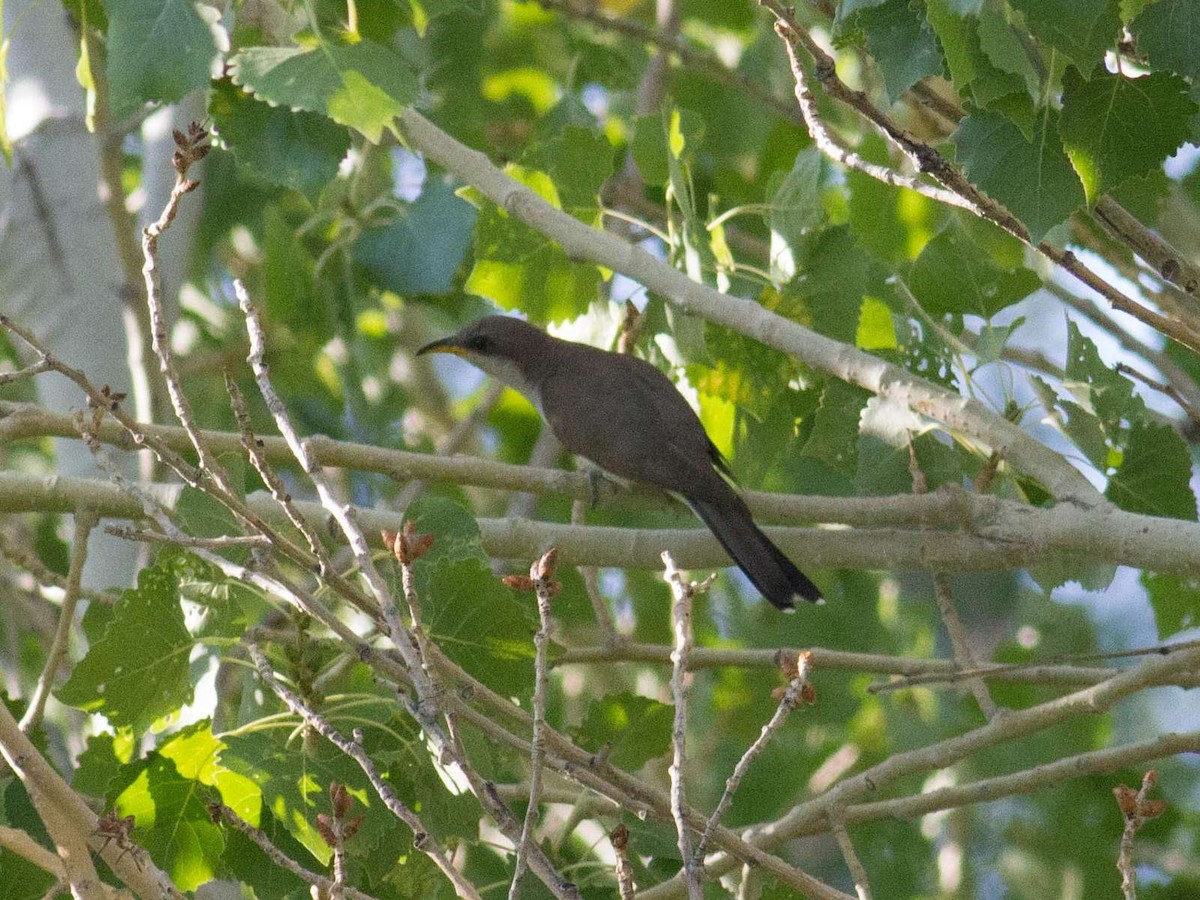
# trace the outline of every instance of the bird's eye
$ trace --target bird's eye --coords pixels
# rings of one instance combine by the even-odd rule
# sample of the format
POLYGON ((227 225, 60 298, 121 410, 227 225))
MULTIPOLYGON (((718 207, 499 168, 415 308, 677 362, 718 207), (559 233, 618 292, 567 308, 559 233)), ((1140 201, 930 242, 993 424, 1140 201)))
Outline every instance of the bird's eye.
POLYGON ((469 350, 479 353, 486 353, 490 347, 490 343, 487 337, 479 335, 468 340, 466 345, 469 350))

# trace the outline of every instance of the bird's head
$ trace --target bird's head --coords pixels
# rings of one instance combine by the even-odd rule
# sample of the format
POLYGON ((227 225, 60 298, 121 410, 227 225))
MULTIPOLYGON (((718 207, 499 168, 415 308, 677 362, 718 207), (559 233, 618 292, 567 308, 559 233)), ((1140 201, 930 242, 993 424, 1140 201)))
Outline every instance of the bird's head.
POLYGON ((481 318, 467 325, 453 335, 431 342, 418 350, 417 355, 436 353, 449 353, 460 357, 526 395, 537 405, 539 399, 536 387, 538 376, 547 361, 547 352, 554 340, 539 329, 519 319, 505 316, 494 315, 481 318))

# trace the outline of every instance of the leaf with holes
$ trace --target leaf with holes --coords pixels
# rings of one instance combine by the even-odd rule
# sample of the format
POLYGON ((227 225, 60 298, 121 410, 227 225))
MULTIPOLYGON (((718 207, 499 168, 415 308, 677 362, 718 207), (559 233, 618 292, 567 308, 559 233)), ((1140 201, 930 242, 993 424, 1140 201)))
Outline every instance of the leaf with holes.
POLYGON ((138 733, 145 730, 160 717, 175 712, 192 698, 192 685, 189 678, 189 659, 194 640, 186 629, 180 602, 177 576, 169 563, 162 561, 139 572, 137 588, 124 591, 114 608, 112 618, 102 638, 92 645, 55 696, 64 703, 106 717, 115 729, 128 726, 138 733))

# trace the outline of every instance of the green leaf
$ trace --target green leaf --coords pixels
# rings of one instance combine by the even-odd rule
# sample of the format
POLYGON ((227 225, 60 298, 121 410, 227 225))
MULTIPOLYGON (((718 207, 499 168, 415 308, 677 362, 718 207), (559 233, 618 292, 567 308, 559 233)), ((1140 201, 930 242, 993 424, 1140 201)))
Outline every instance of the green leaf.
POLYGON ((1067 436, 1092 464, 1102 473, 1108 470, 1110 452, 1103 428, 1097 416, 1077 403, 1061 399, 1047 382, 1036 376, 1030 376, 1030 382, 1050 421, 1057 429, 1067 436))
POLYGON ((928 0, 926 8, 927 20, 937 36, 942 47, 951 78, 956 88, 965 95, 969 95, 971 83, 984 72, 994 68, 982 50, 977 31, 977 22, 970 18, 965 18, 952 8, 952 0, 928 0))
POLYGON ((586 223, 598 225, 600 210, 599 192, 613 172, 614 149, 605 136, 590 129, 576 126, 565 126, 537 142, 522 162, 549 175, 553 182, 563 210, 586 223))
POLYGON ((113 616, 102 638, 92 645, 56 695, 63 703, 94 713, 103 714, 115 728, 129 727, 139 734, 161 717, 176 711, 193 697, 188 663, 193 641, 185 626, 179 597, 176 573, 165 560, 138 573, 138 588, 124 591, 114 607, 113 616))
POLYGON ((1123 422, 1139 422, 1144 415, 1144 403, 1135 392, 1131 381, 1103 362, 1094 343, 1081 333, 1074 321, 1068 321, 1068 346, 1064 385, 1086 409, 1097 416, 1110 442, 1118 446, 1121 442, 1123 422))
POLYGON ((865 30, 867 49, 878 65, 888 98, 894 102, 908 89, 926 76, 939 75, 943 72, 943 60, 933 31, 926 20, 923 10, 908 0, 887 0, 885 4, 863 11, 858 17, 858 21, 865 30))
POLYGON ((1041 86, 1041 79, 1030 54, 1037 54, 1037 50, 1029 41, 1023 42, 1017 31, 1009 22, 1003 2, 991 2, 979 15, 978 35, 982 52, 998 70, 1021 77, 1030 97, 1038 98, 1041 86))
POLYGON ((1116 44, 1120 27, 1119 0, 1010 0, 1013 7, 1023 13, 1028 26, 1037 38, 1066 55, 1081 71, 1091 71, 1102 58, 1105 52, 1116 44))
POLYGON ((401 210, 394 220, 385 226, 366 229, 353 246, 355 261, 369 272, 377 285, 400 294, 445 294, 453 288, 455 276, 470 245, 477 213, 471 205, 456 195, 454 188, 445 178, 432 177, 427 180, 420 196, 401 210))
POLYGON ((250 47, 242 50, 229 62, 232 79, 269 103, 321 114, 340 124, 357 129, 374 143, 378 143, 384 129, 391 127, 395 117, 416 99, 417 81, 404 59, 389 49, 367 40, 351 44, 324 42, 315 48, 285 47, 250 47))
POLYGON ((417 590, 421 599, 423 621, 433 638, 446 654, 466 671, 505 696, 528 696, 533 684, 533 625, 530 611, 534 601, 532 595, 515 593, 504 586, 488 566, 475 559, 451 560, 445 559, 429 564, 422 558, 415 567, 417 590))
POLYGON ((776 171, 768 181, 766 189, 768 206, 765 220, 771 234, 770 261, 772 276, 779 282, 788 282, 796 273, 795 256, 802 245, 801 236, 823 223, 824 215, 821 200, 821 154, 811 147, 800 151, 795 158, 792 169, 785 174, 776 171))
POLYGON ((1005 326, 997 326, 986 322, 979 332, 979 338, 974 348, 977 359, 977 366, 998 361, 1001 357, 1004 349, 1008 344, 1012 336, 1026 321, 1025 317, 1017 317, 1013 322, 1005 326))
POLYGON ((1154 66, 1175 71, 1193 79, 1200 78, 1200 53, 1196 52, 1200 44, 1200 5, 1193 0, 1159 0, 1146 8, 1130 23, 1129 28, 1139 48, 1154 66))
POLYGON ((350 146, 350 134, 324 116, 304 111, 294 111, 255 100, 225 79, 215 84, 209 108, 214 121, 218 140, 258 176, 283 187, 301 191, 313 202, 325 186, 337 173, 338 167, 350 146))
POLYGON ((809 235, 804 241, 804 251, 800 258, 800 270, 805 277, 797 280, 796 287, 808 302, 812 312, 813 327, 823 334, 845 342, 853 342, 856 336, 862 299, 867 296, 884 297, 890 292, 886 284, 888 271, 854 242, 847 227, 837 227, 809 235))
POLYGON ((760 421, 764 418, 780 384, 786 382, 793 365, 786 355, 750 338, 722 328, 710 328, 707 333, 706 346, 711 359, 707 365, 695 364, 687 367, 688 380, 700 392, 734 403, 760 421))
POLYGON ((1160 0, 1120 0, 1120 10, 1122 21, 1129 22, 1138 16, 1144 8, 1154 3, 1160 2, 1160 0))
POLYGON ((79 755, 71 784, 79 792, 109 799, 110 787, 118 778, 123 766, 129 763, 131 748, 130 732, 123 732, 123 738, 104 733, 88 737, 86 749, 79 755))
POLYGON ((1159 639, 1165 639, 1179 632, 1200 624, 1200 583, 1193 579, 1183 578, 1144 571, 1141 576, 1143 584, 1147 590, 1151 606, 1154 611, 1159 639))
MULTIPOLYGON (((875 256, 892 264, 910 261, 918 254, 935 231, 944 213, 942 208, 928 197, 911 190, 890 185, 857 170, 850 170, 844 175, 850 190, 849 211, 849 226, 856 242, 875 256)), ((871 162, 886 165, 893 164, 883 139, 876 135, 869 135, 857 149, 860 156, 871 162)))
POLYGON ((1161 168, 1152 169, 1147 175, 1127 178, 1108 194, 1146 226, 1154 229, 1158 226, 1160 206, 1171 190, 1172 182, 1161 168))
POLYGON ((413 23, 420 37, 424 37, 430 21, 438 17, 452 13, 461 12, 480 13, 482 8, 482 0, 408 0, 411 7, 413 23))
POLYGON ((836 21, 840 23, 852 17, 856 14, 862 11, 876 8, 889 1, 887 0, 839 0, 836 13, 836 21))
POLYGON ((116 792, 113 807, 118 816, 133 816, 135 820, 134 838, 171 876, 172 881, 183 890, 190 891, 215 877, 225 847, 222 831, 213 821, 207 809, 208 804, 218 799, 218 792, 200 779, 201 769, 194 765, 185 773, 171 756, 171 750, 179 751, 180 745, 195 743, 195 735, 201 735, 201 743, 210 748, 217 746, 206 721, 194 725, 172 738, 163 750, 122 770, 121 778, 124 783, 116 792))
POLYGON ((925 428, 919 416, 905 405, 887 398, 876 396, 869 400, 864 410, 858 444, 858 466, 856 474, 856 488, 861 496, 879 496, 912 492, 912 485, 910 445, 925 428))
POLYGON ((1180 435, 1169 426, 1152 422, 1137 422, 1131 427, 1121 466, 1109 482, 1105 496, 1123 509, 1128 511, 1195 521, 1197 517, 1196 498, 1190 487, 1191 465, 1187 447, 1180 435))
POLYGON ((1024 222, 1034 243, 1039 243, 1051 228, 1068 218, 1085 200, 1082 186, 1057 138, 1055 114, 1046 109, 1035 128, 1032 140, 1028 140, 1012 121, 994 112, 984 111, 973 112, 962 121, 953 136, 958 158, 972 182, 1005 206, 1024 222))
MULTIPOLYGON (((346 785, 354 799, 354 815, 364 815, 364 822, 356 841, 391 829, 394 820, 356 763, 321 736, 296 737, 291 727, 257 731, 243 730, 222 736, 221 765, 257 786, 264 805, 313 856, 324 864, 332 857, 332 851, 316 830, 316 813, 330 811, 329 786, 336 781, 346 785)), ((335 706, 320 710, 343 735, 349 736, 355 727, 362 727, 371 753, 377 752, 381 743, 390 751, 398 746, 393 735, 397 723, 384 712, 392 701, 380 700, 372 719, 365 720, 360 709, 347 709, 344 714, 335 706)), ((404 744, 421 753, 418 741, 408 738, 404 744)), ((231 798, 223 796, 224 801, 232 806, 231 798)))
POLYGON ((634 126, 634 135, 630 145, 632 156, 644 181, 649 185, 660 186, 664 185, 669 177, 667 162, 667 141, 660 116, 643 116, 635 119, 634 126))
MULTIPOLYGON (((241 535, 244 529, 228 508, 209 493, 197 488, 185 486, 176 502, 175 511, 180 525, 187 534, 200 538, 212 538, 241 535)), ((249 550, 243 547, 223 548, 222 554, 240 563, 249 558, 249 550)), ((231 472, 233 484, 238 485, 241 472, 231 472)), ((234 462, 240 462, 240 458, 236 458, 234 462)))
POLYGON ((214 63, 219 55, 215 35, 224 33, 216 24, 219 14, 214 8, 186 0, 105 0, 104 5, 109 21, 107 36, 107 80, 112 116, 122 118, 138 111, 148 102, 171 102, 181 99, 187 92, 209 84, 214 63))
POLYGON ((1042 280, 1032 271, 1019 266, 1010 269, 995 265, 984 247, 974 240, 971 231, 956 218, 928 243, 913 265, 908 285, 923 308, 933 316, 972 313, 988 319, 1008 306, 1021 300, 1039 287, 1042 280))
POLYGON ((835 470, 851 473, 857 470, 858 437, 862 412, 871 394, 865 390, 838 380, 829 380, 822 393, 820 404, 814 417, 812 429, 802 452, 804 456, 821 460, 835 470))
POLYGON ((868 297, 863 300, 854 344, 861 349, 870 351, 885 350, 895 350, 899 348, 894 318, 891 309, 882 301, 872 297, 868 297))
POLYGON ((580 746, 598 752, 606 746, 610 748, 608 758, 611 763, 628 771, 635 771, 650 760, 669 751, 674 712, 672 707, 651 699, 627 693, 606 695, 591 703, 581 725, 571 733, 580 746))
POLYGON ((447 655, 471 674, 505 696, 528 696, 533 684, 533 596, 514 592, 503 585, 493 572, 479 542, 479 531, 468 511, 446 500, 429 500, 412 510, 408 515, 419 532, 435 534, 436 538, 430 553, 415 562, 414 572, 424 625, 447 655))
MULTIPOLYGON (((274 864, 261 848, 236 827, 224 830, 225 849, 222 855, 220 877, 243 882, 253 890, 256 897, 299 897, 306 893, 307 884, 289 870, 274 864)), ((244 818, 255 823, 274 845, 292 859, 303 859, 307 851, 265 806, 260 796, 256 795, 257 807, 244 818)))
POLYGON ((411 504, 405 512, 405 519, 412 522, 418 533, 435 535, 435 540, 429 551, 422 559, 428 562, 445 559, 451 561, 468 557, 486 565, 491 561, 481 547, 481 534, 477 523, 470 510, 458 503, 442 497, 427 496, 411 504))
MULTIPOLYGON (((480 210, 475 232, 475 263, 464 287, 465 291, 487 298, 503 309, 523 311, 537 321, 559 322, 581 315, 595 297, 602 279, 597 266, 570 261, 559 245, 510 216, 508 212, 483 199, 472 189, 463 189, 460 194, 475 203, 480 210)), ((557 209, 562 206, 555 183, 545 173, 511 164, 506 169, 507 174, 524 184, 557 209)))
POLYGON ((1146 174, 1159 167, 1188 137, 1188 120, 1198 109, 1189 95, 1189 86, 1183 78, 1169 73, 1155 73, 1134 79, 1099 71, 1087 82, 1071 67, 1065 74, 1063 104, 1059 127, 1064 145, 1091 202, 1127 178, 1146 174))

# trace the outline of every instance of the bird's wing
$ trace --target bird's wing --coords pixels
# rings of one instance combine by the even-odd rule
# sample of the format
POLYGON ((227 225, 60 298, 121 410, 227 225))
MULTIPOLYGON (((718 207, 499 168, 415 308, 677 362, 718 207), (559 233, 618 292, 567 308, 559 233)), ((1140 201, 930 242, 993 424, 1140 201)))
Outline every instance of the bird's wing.
POLYGON ((712 483, 721 479, 712 467, 720 459, 694 411, 668 378, 653 366, 635 358, 605 354, 590 365, 586 357, 578 368, 550 377, 541 387, 544 413, 555 434, 568 450, 587 458, 617 476, 651 484, 689 496, 706 495, 715 489, 712 483))

